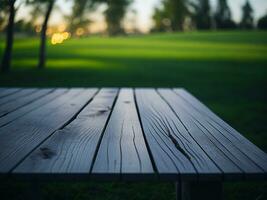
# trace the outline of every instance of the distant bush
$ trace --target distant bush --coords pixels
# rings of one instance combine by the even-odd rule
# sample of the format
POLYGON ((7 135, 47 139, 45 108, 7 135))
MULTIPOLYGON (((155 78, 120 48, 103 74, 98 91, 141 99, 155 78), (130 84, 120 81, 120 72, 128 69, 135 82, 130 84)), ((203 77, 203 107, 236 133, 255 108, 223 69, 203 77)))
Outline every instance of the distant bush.
POLYGON ((227 29, 234 30, 232 29, 237 29, 238 27, 237 25, 233 20, 229 19, 228 20, 222 21, 217 20, 216 28, 220 30, 227 29))
POLYGON ((260 29, 267 30, 267 15, 265 15, 265 16, 260 19, 259 19, 257 27, 259 28, 257 29, 260 29))

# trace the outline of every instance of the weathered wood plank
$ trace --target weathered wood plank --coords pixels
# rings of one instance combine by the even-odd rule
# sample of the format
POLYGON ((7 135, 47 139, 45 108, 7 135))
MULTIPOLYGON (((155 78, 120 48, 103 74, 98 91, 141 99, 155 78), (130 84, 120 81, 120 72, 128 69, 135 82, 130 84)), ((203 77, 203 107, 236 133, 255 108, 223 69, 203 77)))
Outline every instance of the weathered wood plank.
POLYGON ((188 178, 196 179, 198 175, 197 170, 209 172, 209 170, 213 173, 220 175, 220 171, 215 166, 190 138, 189 142, 187 134, 182 128, 178 119, 177 118, 167 105, 156 92, 154 89, 136 89, 136 100, 145 136, 146 139, 159 175, 163 178, 163 177, 178 179, 180 175, 182 179, 190 179, 188 178), (197 147, 201 152, 193 152, 197 147), (183 131, 183 133, 179 132, 183 131))
POLYGON ((87 174, 88 176, 92 164, 95 153, 107 120, 109 116, 118 91, 117 89, 101 89, 99 93, 94 98, 79 114, 73 121, 61 130, 57 131, 32 153, 15 169, 13 173, 37 173, 41 174, 45 173, 58 174, 65 174, 65 176, 72 173, 79 174, 87 174))
MULTIPOLYGON (((178 95, 184 99, 188 106, 187 107, 191 109, 195 115, 197 119, 201 120, 201 122, 206 124, 206 126, 210 127, 209 130, 214 130, 215 134, 213 135, 216 139, 220 141, 223 139, 224 143, 228 149, 230 144, 231 146, 236 149, 234 153, 238 152, 243 154, 247 159, 245 160, 250 160, 250 164, 254 163, 256 165, 266 172, 267 172, 267 155, 261 150, 256 146, 235 130, 220 118, 211 111, 203 104, 194 97, 184 90, 182 89, 178 89, 174 90, 178 95)), ((259 168, 255 167, 255 171, 259 168)), ((246 165, 242 165, 243 167, 246 165)))
POLYGON ((0 173, 5 173, 11 170, 35 148, 55 131, 63 126, 71 120, 76 113, 80 111, 87 102, 92 98, 96 91, 96 89, 71 89, 70 91, 53 101, 29 113, 7 125, 0 128, 0 173))
POLYGON ((168 89, 160 89, 159 92, 180 119, 185 127, 191 134, 195 140, 217 165, 221 169, 222 169, 225 175, 225 178, 231 178, 238 177, 238 174, 246 174, 248 173, 253 174, 262 173, 263 171, 252 162, 230 142, 223 137, 222 138, 220 133, 206 122, 201 115, 198 115, 192 107, 193 106, 188 105, 184 100, 172 91, 168 89), (237 166, 240 170, 236 170, 237 166))
POLYGON ((6 104, 2 105, 0 105, 0 117, 5 115, 17 109, 34 101, 39 98, 43 97, 44 96, 52 91, 52 89, 39 89, 39 90, 26 96, 24 96, 20 98, 18 98, 13 101, 7 102, 6 104))
POLYGON ((121 178, 125 180, 139 179, 144 180, 157 174, 163 179, 180 181, 203 180, 221 180, 222 176, 227 180, 234 179, 240 180, 243 176, 257 179, 266 177, 267 166, 267 159, 266 154, 246 139, 222 120, 194 97, 184 90, 178 89, 137 89, 134 94, 133 89, 122 89, 116 102, 118 89, 102 89, 94 96, 96 89, 58 89, 51 91, 44 89, 40 90, 36 89, 0 88, 0 117, 0 136, 0 174, 6 174, 10 172, 15 176, 27 176, 55 177, 84 178, 116 179, 121 178), (114 106, 114 110, 110 109, 114 106))
POLYGON ((57 89, 52 92, 41 98, 31 103, 19 108, 16 110, 0 118, 0 127, 1 127, 26 114, 52 101, 64 93, 67 92, 67 89, 57 89))
POLYGON ((119 94, 116 104, 114 108, 110 119, 108 123, 102 139, 100 145, 93 168, 92 173, 95 174, 99 174, 103 173, 110 176, 115 175, 115 176, 120 175, 124 177, 121 177, 126 179, 132 175, 132 177, 137 175, 154 174, 154 172, 150 158, 146 147, 137 113, 132 89, 122 89, 119 94))
POLYGON ((28 95, 37 91, 37 89, 35 88, 31 88, 29 89, 25 89, 19 90, 19 91, 12 94, 4 97, 2 98, 0 98, 0 105, 2 105, 8 103, 24 96, 28 95))
POLYGON ((10 95, 19 91, 20 90, 22 89, 18 88, 1 88, 0 94, 0 98, 10 95))

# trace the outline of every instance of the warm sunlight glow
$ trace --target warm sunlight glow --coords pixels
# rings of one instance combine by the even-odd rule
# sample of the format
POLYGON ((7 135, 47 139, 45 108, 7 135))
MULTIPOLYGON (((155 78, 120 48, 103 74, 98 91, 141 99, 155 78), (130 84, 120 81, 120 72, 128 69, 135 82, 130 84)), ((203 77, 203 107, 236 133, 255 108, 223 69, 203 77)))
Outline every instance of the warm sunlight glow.
POLYGON ((64 40, 68 39, 70 37, 70 33, 66 32, 63 32, 62 35, 64 40))
POLYGON ((60 32, 64 32, 66 29, 67 28, 65 24, 60 24, 58 27, 58 31, 60 32))
POLYGON ((85 32, 83 28, 77 28, 76 33, 77 36, 82 36, 85 32))
POLYGON ((48 36, 52 35, 53 31, 52 28, 47 28, 46 35, 50 35, 48 36))
POLYGON ((41 32, 41 28, 42 30, 41 26, 36 26, 35 29, 36 33, 37 33, 41 32))
POLYGON ((51 38, 51 43, 54 45, 63 43, 63 41, 69 38, 70 38, 70 33, 66 32, 62 32, 64 33, 54 33, 51 38))

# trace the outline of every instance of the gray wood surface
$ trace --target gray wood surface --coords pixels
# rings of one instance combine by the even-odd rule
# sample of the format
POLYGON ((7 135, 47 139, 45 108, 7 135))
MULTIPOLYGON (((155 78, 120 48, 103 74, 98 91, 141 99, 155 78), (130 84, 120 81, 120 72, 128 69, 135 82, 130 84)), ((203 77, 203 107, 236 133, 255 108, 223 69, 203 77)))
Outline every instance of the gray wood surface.
POLYGON ((226 140, 217 130, 210 126, 206 122, 201 115, 198 115, 195 111, 192 106, 188 105, 182 98, 175 94, 172 90, 167 89, 163 89, 158 91, 159 92, 180 119, 191 134, 194 139, 209 156, 224 173, 226 178, 232 178, 236 175, 239 176, 243 173, 247 173, 256 174, 263 171, 259 168, 250 160, 242 153, 232 145, 231 141, 226 140))
POLYGON ((72 122, 62 129, 57 131, 48 139, 25 159, 12 173, 37 173, 41 174, 43 173, 62 174, 66 173, 71 174, 71 173, 80 174, 89 174, 96 150, 106 123, 109 116, 118 91, 117 89, 101 89, 99 93, 94 98, 79 114, 72 122))
POLYGON ((20 98, 18 98, 13 101, 8 102, 4 104, 0 105, 0 117, 1 117, 17 109, 34 101, 42 97, 43 96, 47 95, 48 93, 52 91, 52 89, 39 89, 39 90, 35 92, 28 95, 24 96, 20 98))
POLYGON ((0 91, 0 98, 7 96, 19 91, 20 90, 22 89, 18 88, 1 88, 0 91))
POLYGON ((25 105, 6 115, 1 117, 0 120, 0 127, 1 127, 15 120, 29 112, 30 112, 48 103, 68 91, 66 90, 68 89, 57 89, 52 92, 44 96, 29 104, 25 105))
MULTIPOLYGON (((0 173, 5 173, 11 170, 42 142, 48 137, 56 130, 61 128, 72 119, 75 114, 80 111, 87 102, 92 98, 96 91, 96 89, 72 89, 68 92, 55 100, 29 113, 7 125, 0 128, 0 173)), ((47 152, 42 152, 45 154, 47 152)))
POLYGON ((202 103, 184 89, 157 89, 105 88, 99 90, 92 88, 54 88, 48 89, 27 88, 0 88, 0 177, 8 175, 19 178, 56 179, 66 179, 129 180, 148 180, 157 178, 170 181, 202 181, 209 181, 238 180, 259 180, 267 177, 267 155, 215 114, 202 103))
MULTIPOLYGON (((182 176, 182 178, 189 177, 197 178, 197 168, 205 170, 204 168, 206 167, 215 173, 219 173, 214 164, 207 159, 203 153, 196 155, 188 145, 189 144, 185 136, 181 135, 179 131, 179 121, 168 107, 168 106, 153 89, 136 89, 136 100, 145 136, 155 164, 158 172, 162 177, 167 176, 175 176, 175 174, 182 176), (191 161, 191 157, 196 158, 191 161), (209 161, 206 164, 205 161, 209 161), (205 167, 202 167, 204 163, 205 167)), ((197 148, 197 146, 193 144, 193 148, 197 148)))
POLYGON ((37 89, 33 88, 35 89, 28 88, 30 89, 26 89, 20 90, 17 92, 11 94, 4 97, 0 98, 0 105, 3 105, 7 103, 11 103, 10 102, 22 97, 26 96, 27 95, 32 94, 32 93, 37 91, 37 89))
POLYGON ((258 174, 258 172, 262 170, 266 172, 267 170, 267 157, 266 153, 261 150, 229 125, 220 118, 215 114, 208 108, 189 93, 182 89, 177 89, 173 91, 175 91, 178 95, 184 99, 187 104, 187 108, 191 108, 189 112, 193 111, 194 117, 200 121, 200 123, 204 124, 205 128, 209 131, 213 131, 213 136, 225 146, 229 150, 230 150, 237 159, 236 160, 239 164, 237 165, 244 170, 246 175, 251 174, 252 177, 254 173, 258 174), (242 155, 241 163, 237 161, 242 155), (259 167, 255 167, 256 164, 259 167), (248 165, 250 165, 250 170, 248 165))
POLYGON ((116 176, 121 174, 123 177, 128 176, 142 175, 142 173, 144 177, 147 174, 154 174, 154 171, 152 165, 146 146, 142 132, 136 109, 135 104, 133 90, 131 89, 122 89, 119 94, 116 104, 114 108, 110 119, 108 123, 99 147, 96 158, 93 168, 92 173, 95 174, 99 174, 103 173, 107 175, 114 175, 116 176))

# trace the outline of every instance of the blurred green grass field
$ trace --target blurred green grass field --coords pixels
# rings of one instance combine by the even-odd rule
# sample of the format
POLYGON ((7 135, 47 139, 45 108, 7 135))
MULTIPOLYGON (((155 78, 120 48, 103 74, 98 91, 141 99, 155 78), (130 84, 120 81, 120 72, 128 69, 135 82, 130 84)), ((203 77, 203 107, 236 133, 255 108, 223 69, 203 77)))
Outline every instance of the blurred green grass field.
MULTIPOLYGON (((53 45, 49 44, 47 50, 47 68, 43 70, 36 69, 38 53, 38 46, 39 42, 37 38, 19 38, 15 40, 11 73, 0 75, 0 87, 8 86, 21 87, 109 87, 117 86, 124 87, 184 87, 206 104, 215 112, 254 143, 267 152, 267 64, 267 32, 252 31, 248 32, 231 32, 202 32, 167 34, 159 34, 140 36, 130 36, 110 38, 104 37, 92 37, 66 40, 63 44, 53 45)), ((155 184, 147 183, 140 184, 110 183, 100 184, 90 183, 83 185, 56 186, 64 190, 71 190, 75 191, 70 198, 83 199, 83 197, 93 199, 155 199, 174 199, 174 187, 171 183, 155 184), (90 191, 92 187, 96 187, 95 192, 90 191)), ((225 199, 258 199, 256 200, 267 199, 267 185, 265 181, 258 183, 225 183, 225 199)), ((58 199, 63 198, 50 186, 46 186, 44 194, 53 194, 58 199)), ((3 55, 4 42, 2 37, 0 41, 0 55, 3 55)))

